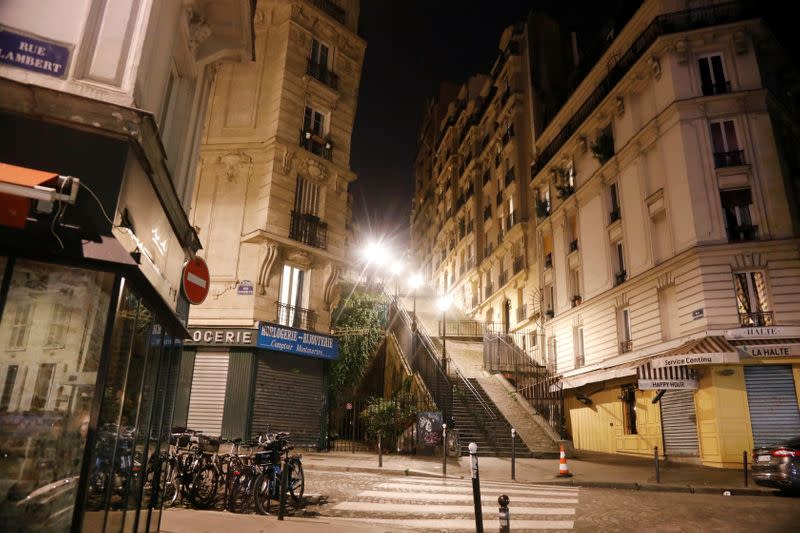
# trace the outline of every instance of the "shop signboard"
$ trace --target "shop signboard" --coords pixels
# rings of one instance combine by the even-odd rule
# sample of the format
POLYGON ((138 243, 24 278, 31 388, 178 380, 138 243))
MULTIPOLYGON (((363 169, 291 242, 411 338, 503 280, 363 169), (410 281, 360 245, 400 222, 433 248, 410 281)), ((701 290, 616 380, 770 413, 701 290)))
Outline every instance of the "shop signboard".
POLYGON ((667 368, 690 365, 719 364, 730 364, 739 362, 739 357, 737 353, 729 352, 715 352, 711 353, 683 354, 665 357, 655 358, 650 361, 651 368, 667 368))
POLYGON ((775 338, 783 338, 800 337, 800 326, 767 326, 763 327, 748 327, 732 329, 725 332, 725 339, 742 339, 775 338))
POLYGON ((698 389, 698 381, 695 379, 640 379, 638 382, 638 389, 643 390, 693 390, 698 389))
POLYGON ((189 328, 190 336, 186 341, 186 345, 203 345, 226 346, 256 346, 257 334, 257 330, 250 328, 189 328))
POLYGON ((785 344, 772 344, 750 345, 738 346, 745 356, 756 358, 787 357, 796 356, 800 356, 800 343, 789 343, 785 344))
POLYGON ((308 357, 332 360, 338 359, 338 354, 339 343, 336 337, 264 322, 260 322, 258 330, 257 346, 261 348, 295 354, 308 357))

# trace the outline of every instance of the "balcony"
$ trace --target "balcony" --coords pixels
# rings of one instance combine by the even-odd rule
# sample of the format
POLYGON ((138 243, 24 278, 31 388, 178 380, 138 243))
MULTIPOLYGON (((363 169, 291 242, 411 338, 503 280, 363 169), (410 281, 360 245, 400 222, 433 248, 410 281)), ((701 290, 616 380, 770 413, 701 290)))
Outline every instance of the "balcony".
POLYGON ((527 304, 524 304, 517 308, 516 313, 516 322, 519 323, 524 321, 527 317, 527 304))
POLYGON ((731 91, 731 86, 729 81, 723 81, 718 83, 704 84, 702 86, 702 91, 704 96, 716 95, 730 93, 731 91))
POLYGON ((516 274, 520 272, 524 267, 524 258, 521 256, 519 256, 514 258, 513 263, 513 273, 516 274))
POLYGON ((632 341, 630 340, 625 340, 620 342, 620 352, 623 353, 627 353, 631 351, 632 349, 632 341))
POLYGON ((334 90, 338 90, 339 77, 326 66, 318 63, 309 58, 307 61, 307 68, 306 73, 334 90))
POLYGON ((729 242, 740 242, 753 241, 758 239, 758 225, 739 225, 727 228, 728 238, 729 242))
POLYGON ((759 327, 774 326, 774 319, 773 312, 769 311, 762 311, 760 312, 755 312, 739 313, 739 319, 741 327, 759 327))
POLYGON ((334 2, 330 0, 312 0, 312 3, 334 19, 341 24, 345 24, 345 10, 339 6, 334 2))
POLYGON ((544 256, 544 267, 547 269, 552 268, 552 253, 550 253, 544 256))
POLYGON ((558 199, 565 199, 575 193, 575 186, 568 184, 564 184, 562 185, 556 185, 558 199))
POLYGON ((546 200, 537 200, 536 205, 536 213, 539 218, 547 218, 550 214, 550 202, 546 200))
POLYGON ((332 159, 332 144, 330 140, 321 137, 310 131, 306 131, 300 130, 299 145, 301 147, 315 155, 330 160, 332 159))
POLYGON ((314 311, 309 309, 290 305, 278 301, 276 302, 277 314, 277 322, 281 325, 300 329, 313 331, 315 329, 316 315, 314 311))
POLYGON ((505 285, 508 281, 508 272, 504 270, 500 272, 499 277, 499 286, 501 287, 505 285))
POLYGON ((619 207, 615 207, 617 208, 612 209, 610 213, 609 214, 609 224, 611 224, 615 222, 621 218, 621 215, 619 207))
POLYGON ((569 242, 569 251, 570 253, 574 252, 578 250, 578 240, 576 239, 569 242))
POLYGON ((573 308, 581 304, 582 302, 582 298, 580 294, 575 294, 571 299, 571 303, 573 308))
POLYGON ((721 168, 744 165, 745 164, 743 154, 743 150, 735 150, 737 151, 722 152, 714 153, 715 168, 721 168))
POLYGON ((492 284, 491 283, 486 285, 484 293, 484 298, 487 299, 494 293, 494 289, 492 284))
POLYGON ((323 249, 327 249, 327 224, 320 221, 319 217, 309 214, 305 214, 292 211, 291 216, 289 238, 317 248, 323 249))
POLYGON ((626 280, 627 275, 625 270, 621 270, 615 274, 615 286, 624 283, 626 280))

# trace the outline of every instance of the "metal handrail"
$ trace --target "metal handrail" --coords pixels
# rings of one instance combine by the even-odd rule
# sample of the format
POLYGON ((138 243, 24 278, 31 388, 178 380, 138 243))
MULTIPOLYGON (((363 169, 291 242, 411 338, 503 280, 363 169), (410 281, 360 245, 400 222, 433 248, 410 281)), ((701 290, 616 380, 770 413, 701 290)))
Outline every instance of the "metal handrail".
POLYGON ((493 420, 497 419, 497 415, 493 411, 480 395, 475 388, 463 374, 460 369, 456 368, 456 376, 460 379, 463 384, 473 395, 477 399, 481 406, 487 414, 489 418, 493 420))

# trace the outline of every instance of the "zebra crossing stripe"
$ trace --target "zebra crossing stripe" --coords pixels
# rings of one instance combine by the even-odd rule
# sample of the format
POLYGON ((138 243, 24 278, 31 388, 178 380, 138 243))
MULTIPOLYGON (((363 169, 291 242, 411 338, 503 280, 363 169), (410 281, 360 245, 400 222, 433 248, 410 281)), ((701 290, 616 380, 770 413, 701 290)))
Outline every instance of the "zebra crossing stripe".
MULTIPOLYGON (((514 482, 488 481, 481 480, 481 487, 496 487, 502 489, 512 490, 523 489, 534 489, 551 491, 556 492, 577 492, 579 487, 570 487, 555 485, 533 484, 514 482)), ((397 478, 391 478, 390 482, 425 485, 430 486, 466 486, 471 487, 471 480, 453 479, 449 478, 445 480, 437 480, 429 478, 413 477, 401 477, 397 478)))
MULTIPOLYGON (((348 518, 348 520, 358 522, 369 522, 377 525, 407 528, 429 529, 438 531, 449 530, 460 530, 475 531, 475 521, 468 519, 384 519, 364 518, 348 518)), ((574 520, 531 520, 517 519, 512 521, 512 527, 516 530, 541 530, 574 529, 574 520)), ((497 520, 483 520, 484 531, 496 530, 497 526, 497 520)))
MULTIPOLYGON (((425 505, 405 503, 383 503, 346 501, 336 505, 331 509, 341 511, 375 513, 425 513, 448 514, 472 514, 474 510, 474 505, 425 505)), ((539 515, 575 515, 575 508, 553 507, 527 507, 515 506, 513 510, 514 516, 539 515)), ((483 512, 491 514, 496 512, 497 506, 484 506, 483 512)))
MULTIPOLYGON (((419 494, 388 491, 372 490, 360 492, 357 496, 364 498, 375 498, 395 500, 411 500, 419 498, 419 494)), ((515 494, 512 497, 514 502, 523 503, 578 504, 578 498, 563 498, 519 496, 515 494)), ((468 493, 457 494, 425 493, 423 498, 428 502, 456 502, 463 501, 467 502, 472 501, 472 494, 468 493)), ((482 495, 482 502, 496 503, 496 497, 488 496, 485 492, 482 495)))
MULTIPOLYGON (((431 492, 458 493, 465 493, 465 486, 437 486, 397 483, 381 483, 376 486, 381 489, 392 489, 400 491, 431 492)), ((510 487, 509 493, 513 490, 514 494, 536 496, 571 497, 574 493, 566 493, 556 491, 529 489, 525 487, 510 487)), ((487 492, 499 492, 508 489, 505 487, 494 487, 481 485, 481 490, 487 492)))

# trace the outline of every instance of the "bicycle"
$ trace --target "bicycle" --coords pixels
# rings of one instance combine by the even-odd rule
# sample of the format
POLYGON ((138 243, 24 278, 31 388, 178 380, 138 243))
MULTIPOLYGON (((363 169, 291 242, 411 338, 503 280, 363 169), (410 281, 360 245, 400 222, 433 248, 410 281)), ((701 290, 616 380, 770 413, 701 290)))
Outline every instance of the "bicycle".
POLYGON ((289 433, 282 432, 275 435, 274 440, 266 444, 266 450, 255 454, 254 462, 264 470, 255 481, 255 485, 253 490, 255 507, 259 514, 268 515, 272 509, 273 501, 279 502, 281 494, 281 477, 284 473, 284 469, 288 469, 286 489, 295 504, 301 503, 304 490, 304 474, 301 460, 302 456, 297 454, 290 457, 289 453, 294 447, 288 445, 289 433))

